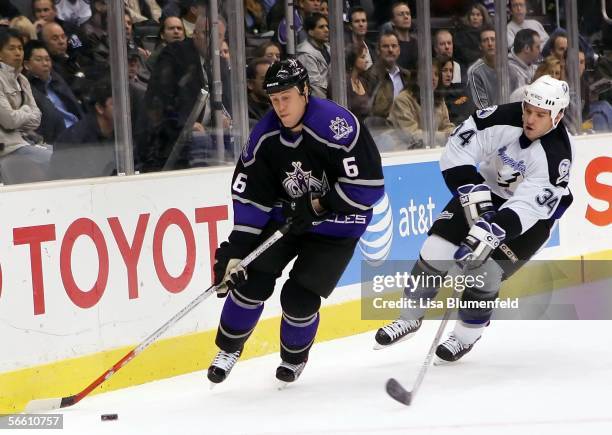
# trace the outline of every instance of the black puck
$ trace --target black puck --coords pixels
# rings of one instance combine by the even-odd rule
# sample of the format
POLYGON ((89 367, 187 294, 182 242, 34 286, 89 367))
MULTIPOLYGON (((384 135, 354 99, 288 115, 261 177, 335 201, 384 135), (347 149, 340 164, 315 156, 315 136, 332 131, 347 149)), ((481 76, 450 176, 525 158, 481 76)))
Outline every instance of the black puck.
POLYGON ((101 416, 101 420, 104 421, 108 421, 117 420, 118 418, 118 414, 102 414, 101 416))

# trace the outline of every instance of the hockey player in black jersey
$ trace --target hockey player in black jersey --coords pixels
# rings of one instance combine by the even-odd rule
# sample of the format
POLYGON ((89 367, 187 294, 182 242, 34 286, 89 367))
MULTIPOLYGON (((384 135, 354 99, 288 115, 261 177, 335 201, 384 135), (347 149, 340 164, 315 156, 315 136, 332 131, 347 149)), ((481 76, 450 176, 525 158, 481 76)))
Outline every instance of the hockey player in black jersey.
POLYGON ((317 331, 321 299, 330 295, 351 258, 356 244, 370 221, 373 206, 385 191, 380 155, 369 133, 351 112, 331 101, 310 96, 307 70, 296 60, 290 59, 274 63, 265 75, 264 88, 269 96, 274 110, 267 113, 253 129, 234 172, 231 190, 233 201, 234 226, 228 240, 217 249, 214 270, 214 283, 222 285, 218 292, 219 297, 226 297, 215 342, 220 349, 208 370, 208 378, 214 383, 223 382, 241 354, 245 343, 257 324, 266 300, 271 296, 277 279, 287 264, 295 257, 295 262, 283 287, 280 296, 282 315, 280 330, 281 363, 275 377, 284 382, 296 381, 304 368, 317 331), (287 219, 291 219, 291 231, 243 270, 236 265, 255 247, 283 224, 287 219))
MULTIPOLYGON (((561 120, 569 103, 569 92, 567 83, 545 75, 526 88, 523 102, 490 107, 477 111, 457 128, 450 136, 440 161, 443 177, 453 197, 430 229, 411 274, 439 277, 444 277, 455 264, 465 273, 486 278, 483 286, 467 287, 462 296, 463 301, 493 301, 498 295, 502 280, 509 278, 545 244, 555 221, 560 218, 573 199, 567 187, 572 159, 572 150, 568 133, 561 120)), ((450 362, 457 360, 470 351, 493 315, 490 309, 461 309, 454 330, 447 339, 436 348, 436 355, 441 360, 450 362)), ((405 309, 398 319, 377 331, 375 338, 379 349, 409 337, 420 328, 425 309, 405 309)), ((436 296, 438 289, 419 285, 403 290, 407 298, 429 300, 436 296)), ((432 279, 420 282, 436 282, 432 279)))

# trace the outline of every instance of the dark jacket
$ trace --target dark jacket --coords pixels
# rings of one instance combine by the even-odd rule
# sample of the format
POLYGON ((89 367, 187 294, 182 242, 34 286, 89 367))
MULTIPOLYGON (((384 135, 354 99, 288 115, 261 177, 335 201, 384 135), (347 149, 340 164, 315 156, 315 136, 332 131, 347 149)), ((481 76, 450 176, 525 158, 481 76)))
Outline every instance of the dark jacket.
POLYGON ((114 138, 107 138, 103 136, 98 125, 95 113, 89 113, 80 121, 59 135, 55 144, 51 158, 49 171, 50 179, 83 178, 105 176, 112 176, 116 171, 114 138))
MULTIPOLYGON (((170 154, 179 135, 196 102, 202 88, 206 89, 210 92, 209 106, 213 96, 212 87, 212 72, 209 64, 205 65, 207 76, 203 72, 200 56, 191 38, 182 41, 171 43, 162 51, 152 72, 145 98, 147 117, 151 134, 144 145, 148 148, 148 156, 145 170, 157 170, 161 168, 170 154)), ((231 113, 231 103, 230 72, 226 62, 222 61, 221 70, 223 91, 222 102, 226 109, 231 113)))
POLYGON ((2 17, 10 19, 20 15, 19 11, 10 1, 6 0, 2 0, 0 3, 0 18, 2 17))
POLYGON ((63 78, 52 71, 49 84, 45 84, 41 79, 30 74, 28 76, 36 102, 42 113, 42 117, 41 124, 36 132, 41 134, 47 143, 53 144, 57 137, 65 128, 63 116, 48 97, 48 90, 51 89, 61 99, 65 106, 66 110, 74 114, 77 118, 82 119, 84 113, 74 94, 63 78))
POLYGON ((479 59, 482 55, 480 48, 480 29, 479 29, 463 25, 454 33, 454 50, 455 60, 462 66, 462 70, 467 70, 469 66, 479 59))

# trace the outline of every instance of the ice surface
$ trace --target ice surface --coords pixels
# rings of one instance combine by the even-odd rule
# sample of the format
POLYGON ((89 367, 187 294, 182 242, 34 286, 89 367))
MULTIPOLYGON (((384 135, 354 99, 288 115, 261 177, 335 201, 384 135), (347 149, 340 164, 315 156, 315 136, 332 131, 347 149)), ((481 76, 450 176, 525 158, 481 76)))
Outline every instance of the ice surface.
POLYGON ((611 321, 495 321, 469 355, 454 365, 431 367, 412 405, 406 408, 386 395, 384 385, 388 377, 395 377, 410 390, 438 325, 438 321, 427 321, 415 338, 384 350, 372 351, 373 333, 316 344, 311 352, 310 361, 298 382, 279 392, 274 374, 279 358, 277 354, 239 362, 227 381, 211 391, 204 373, 200 372, 87 398, 73 407, 61 411, 64 415, 64 434, 145 434, 149 435, 236 434, 262 435, 267 434, 449 434, 612 434, 612 411, 609 400, 612 383, 611 321), (118 421, 100 421, 100 414, 119 413, 118 421))

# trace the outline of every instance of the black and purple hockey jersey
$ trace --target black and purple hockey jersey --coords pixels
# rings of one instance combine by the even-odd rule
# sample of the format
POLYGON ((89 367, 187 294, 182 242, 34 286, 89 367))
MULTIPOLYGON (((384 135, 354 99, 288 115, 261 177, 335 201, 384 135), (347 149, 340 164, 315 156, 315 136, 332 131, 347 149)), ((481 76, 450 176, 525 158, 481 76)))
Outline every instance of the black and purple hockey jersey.
POLYGON ((315 192, 321 195, 321 205, 334 213, 329 219, 313 227, 310 231, 323 235, 358 238, 365 230, 371 218, 373 205, 384 195, 384 182, 380 155, 371 136, 350 111, 329 100, 310 97, 303 121, 303 130, 296 135, 285 129, 273 110, 266 114, 254 128, 244 148, 233 175, 232 192, 234 215, 234 226, 231 239, 259 235, 270 220, 283 221, 282 202, 298 197, 307 192, 315 192))

